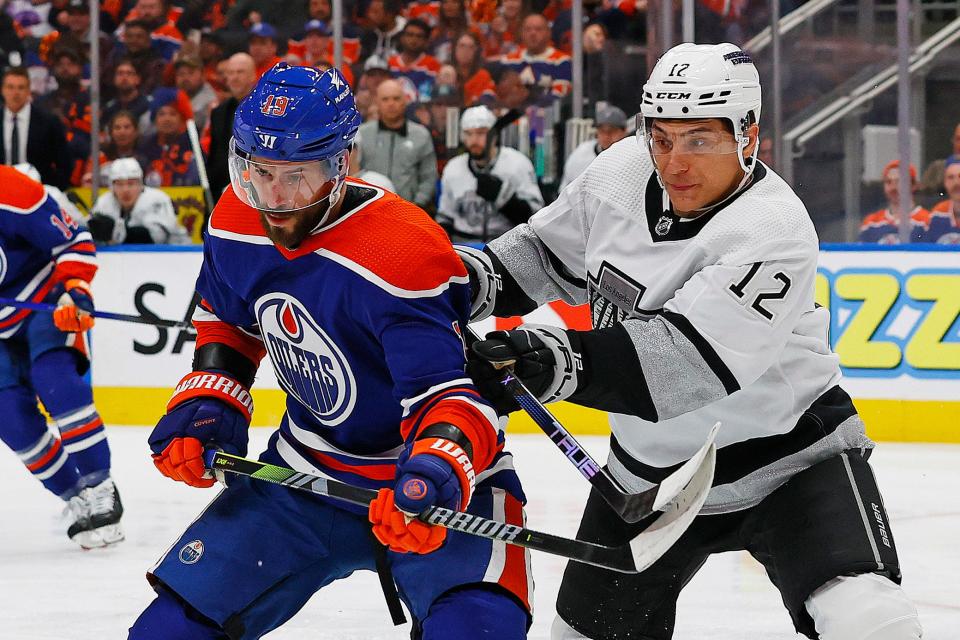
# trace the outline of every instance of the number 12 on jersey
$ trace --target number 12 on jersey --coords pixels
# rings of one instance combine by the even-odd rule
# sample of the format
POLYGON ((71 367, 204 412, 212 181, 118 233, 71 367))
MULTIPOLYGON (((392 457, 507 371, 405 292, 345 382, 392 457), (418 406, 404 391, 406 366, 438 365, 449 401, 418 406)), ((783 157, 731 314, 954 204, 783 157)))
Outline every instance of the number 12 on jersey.
POLYGON ((763 263, 755 261, 747 272, 740 280, 729 285, 728 290, 743 303, 749 302, 749 307, 767 320, 773 322, 775 314, 764 306, 765 302, 784 299, 791 286, 792 280, 781 270, 774 273, 771 279, 778 282, 774 288, 767 288, 762 282, 751 302, 745 290, 758 273, 763 263))

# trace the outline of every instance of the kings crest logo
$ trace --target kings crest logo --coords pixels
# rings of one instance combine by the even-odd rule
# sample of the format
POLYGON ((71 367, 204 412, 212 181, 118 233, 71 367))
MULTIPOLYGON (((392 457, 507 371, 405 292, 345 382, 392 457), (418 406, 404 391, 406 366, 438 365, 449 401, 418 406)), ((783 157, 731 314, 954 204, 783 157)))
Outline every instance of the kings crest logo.
POLYGON ((286 294, 274 293, 261 297, 256 304, 256 311, 264 341, 282 388, 302 404, 325 426, 336 426, 348 418, 356 404, 356 383, 348 362, 339 348, 310 315, 298 300, 286 294))
POLYGON ((669 216, 663 215, 659 219, 655 227, 655 231, 658 236, 665 236, 669 233, 673 223, 673 219, 669 216))

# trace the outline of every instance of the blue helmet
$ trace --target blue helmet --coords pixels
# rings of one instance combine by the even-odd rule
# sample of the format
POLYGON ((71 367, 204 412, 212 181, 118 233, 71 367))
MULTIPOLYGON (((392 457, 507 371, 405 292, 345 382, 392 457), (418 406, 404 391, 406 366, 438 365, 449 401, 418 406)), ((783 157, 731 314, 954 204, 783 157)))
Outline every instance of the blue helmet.
POLYGON ((229 163, 231 181, 234 191, 242 201, 262 211, 273 212, 291 212, 306 208, 329 198, 331 206, 336 202, 349 166, 349 151, 361 121, 350 87, 336 69, 322 71, 309 67, 291 66, 281 61, 262 77, 253 91, 239 105, 235 115, 229 163))

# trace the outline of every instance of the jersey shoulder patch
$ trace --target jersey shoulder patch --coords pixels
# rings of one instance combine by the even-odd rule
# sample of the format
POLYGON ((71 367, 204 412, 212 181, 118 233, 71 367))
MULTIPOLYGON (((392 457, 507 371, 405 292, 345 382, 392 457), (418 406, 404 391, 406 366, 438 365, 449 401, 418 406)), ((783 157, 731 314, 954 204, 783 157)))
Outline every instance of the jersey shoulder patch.
POLYGON ((47 196, 46 191, 43 185, 29 178, 10 166, 0 165, 0 181, 4 186, 2 200, 0 200, 0 207, 21 214, 29 214, 36 210, 45 200, 47 196))

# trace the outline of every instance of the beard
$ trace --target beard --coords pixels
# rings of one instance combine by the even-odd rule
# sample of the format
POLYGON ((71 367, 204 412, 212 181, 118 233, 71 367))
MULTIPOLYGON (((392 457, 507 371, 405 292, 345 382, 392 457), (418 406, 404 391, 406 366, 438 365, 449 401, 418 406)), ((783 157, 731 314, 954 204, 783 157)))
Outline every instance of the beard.
POLYGON ((276 216, 278 218, 293 219, 293 224, 289 226, 279 227, 271 224, 265 212, 258 211, 262 228, 272 241, 288 250, 293 250, 297 248, 316 226, 320 224, 329 207, 329 200, 326 199, 303 210, 276 216))

